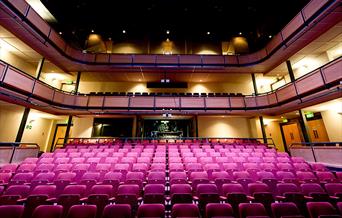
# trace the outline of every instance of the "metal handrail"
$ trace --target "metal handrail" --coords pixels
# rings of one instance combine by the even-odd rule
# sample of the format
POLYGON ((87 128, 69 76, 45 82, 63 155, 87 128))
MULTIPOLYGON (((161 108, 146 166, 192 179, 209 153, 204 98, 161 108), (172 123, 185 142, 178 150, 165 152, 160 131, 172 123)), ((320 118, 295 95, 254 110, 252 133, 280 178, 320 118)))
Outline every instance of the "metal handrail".
POLYGON ((37 148, 39 152, 40 148, 40 146, 36 143, 32 143, 16 142, 0 142, 0 149, 3 148, 9 147, 12 148, 12 151, 9 163, 12 163, 15 152, 17 148, 30 148, 32 147, 26 147, 27 146, 34 146, 33 148, 37 148), (24 147, 21 146, 26 146, 24 147))
POLYGON ((338 147, 342 147, 342 142, 296 142, 289 145, 289 149, 291 149, 293 147, 310 147, 312 154, 313 157, 315 162, 317 162, 317 158, 315 152, 315 146, 333 147, 332 146, 338 147))
MULTIPOLYGON (((211 140, 232 140, 253 141, 258 141, 263 143, 264 138, 247 138, 225 137, 188 137, 166 138, 144 137, 87 137, 83 138, 81 137, 77 137, 75 138, 58 138, 56 142, 53 146, 52 150, 55 150, 56 148, 63 147, 65 146, 64 141, 66 139, 67 143, 68 142, 75 140, 79 140, 83 142, 95 141, 91 143, 100 143, 100 141, 118 142, 123 143, 130 141, 135 141, 135 143, 138 143, 145 140, 153 141, 156 140, 184 140, 182 141, 189 140, 199 140, 203 142, 201 143, 210 143, 211 140)), ((266 143, 269 148, 276 148, 276 146, 273 139, 271 138, 265 138, 267 139, 267 143, 266 143)))

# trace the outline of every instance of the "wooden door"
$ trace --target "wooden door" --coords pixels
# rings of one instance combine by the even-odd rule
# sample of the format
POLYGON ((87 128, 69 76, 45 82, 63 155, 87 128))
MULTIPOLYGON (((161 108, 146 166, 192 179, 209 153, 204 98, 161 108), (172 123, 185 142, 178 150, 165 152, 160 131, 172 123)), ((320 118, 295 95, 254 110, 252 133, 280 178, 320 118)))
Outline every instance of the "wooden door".
POLYGON ((297 143, 302 142, 300 133, 299 129, 299 125, 298 127, 297 123, 293 123, 291 124, 283 125, 282 127, 286 143, 287 146, 291 145, 293 143, 297 143))
POLYGON ((322 119, 317 119, 313 120, 307 121, 309 132, 309 134, 311 142, 329 142, 329 139, 326 131, 325 126, 322 119))

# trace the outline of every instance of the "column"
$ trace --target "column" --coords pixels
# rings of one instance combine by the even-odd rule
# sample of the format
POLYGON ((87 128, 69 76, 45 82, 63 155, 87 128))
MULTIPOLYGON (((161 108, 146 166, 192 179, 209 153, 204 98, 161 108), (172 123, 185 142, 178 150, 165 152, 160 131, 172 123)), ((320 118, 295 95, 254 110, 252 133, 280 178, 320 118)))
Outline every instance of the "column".
POLYGON ((290 60, 287 60, 286 63, 287 67, 291 82, 294 82, 295 80, 295 79, 292 67, 290 60))
POLYGON ((77 93, 79 89, 79 85, 81 77, 81 72, 77 72, 77 76, 75 86, 75 93, 77 93))
POLYGON ((303 110, 299 110, 299 119, 300 127, 302 131, 305 143, 306 142, 310 142, 310 138, 308 130, 309 130, 308 128, 307 121, 305 115, 302 111, 303 110))
POLYGON ((266 145, 267 143, 267 138, 264 124, 263 119, 262 115, 261 117, 260 115, 259 118, 262 134, 263 140, 266 145))
MULTIPOLYGON (((68 120, 67 127, 64 139, 64 142, 62 143, 66 144, 70 134, 70 131, 72 123, 73 116, 71 115, 69 115, 68 120)), ((77 76, 75 86, 75 93, 79 92, 78 91, 81 75, 81 72, 77 72, 77 76)))
POLYGON ((17 134, 15 141, 16 142, 21 142, 21 141, 25 128, 28 117, 29 116, 30 108, 26 107, 24 111, 22 119, 17 134))
POLYGON ((252 78, 253 86, 255 95, 258 95, 257 84, 256 83, 255 74, 253 73, 251 74, 252 78))
POLYGON ((38 65, 36 71, 36 77, 39 81, 41 74, 42 70, 45 60, 44 56, 43 58, 40 59, 38 63, 38 65))
POLYGON ((195 129, 196 137, 200 136, 199 135, 198 126, 198 115, 195 115, 195 129))
MULTIPOLYGON (((25 107, 25 109, 22 118, 17 134, 15 141, 16 142, 21 142, 22 137, 24 132, 27 120, 29 115, 30 109, 29 107, 25 107)), ((36 71, 36 79, 39 80, 45 60, 45 58, 44 57, 39 60, 38 65, 36 71)))
POLYGON ((72 123, 72 120, 73 116, 71 115, 69 115, 67 125, 67 127, 64 139, 63 144, 66 144, 67 143, 67 139, 69 138, 70 131, 72 123))

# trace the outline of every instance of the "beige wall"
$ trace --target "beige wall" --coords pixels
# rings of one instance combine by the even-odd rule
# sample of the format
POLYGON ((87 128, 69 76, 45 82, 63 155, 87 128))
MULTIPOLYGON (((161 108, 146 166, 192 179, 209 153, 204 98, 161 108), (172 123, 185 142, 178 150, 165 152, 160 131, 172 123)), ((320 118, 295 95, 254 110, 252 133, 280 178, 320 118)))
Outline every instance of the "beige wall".
MULTIPOLYGON (((327 110, 321 112, 322 117, 328 136, 330 141, 333 142, 342 142, 342 114, 335 110, 327 110)), ((341 108, 339 109, 342 109, 342 105, 340 106, 341 108)))
POLYGON ((82 118, 74 117, 73 120, 73 126, 71 132, 71 137, 77 138, 82 137, 91 137, 92 133, 94 117, 90 117, 82 118))
POLYGON ((251 133, 250 126, 248 122, 248 118, 240 117, 233 117, 213 116, 198 116, 198 125, 199 137, 236 137, 247 138, 251 137, 251 133))
POLYGON ((155 89, 147 88, 145 83, 139 83, 117 82, 85 82, 81 81, 79 88, 79 92, 83 93, 96 92, 114 92, 112 91, 121 92, 193 92, 191 93, 199 92, 197 93, 203 92, 208 93, 213 92, 242 93, 247 95, 253 93, 253 86, 251 82, 247 81, 244 83, 188 83, 188 88, 186 89, 175 88, 171 89, 155 89))
POLYGON ((29 115, 26 125, 31 122, 33 128, 29 129, 25 128, 22 139, 22 142, 29 142, 36 143, 40 146, 40 150, 42 151, 46 151, 47 146, 48 148, 48 143, 52 130, 51 132, 53 125, 53 120, 49 119, 42 118, 38 118, 31 115, 29 115))
POLYGON ((15 141, 16 137, 20 124, 24 110, 24 108, 20 106, 14 105, 3 105, 0 101, 0 124, 1 128, 0 133, 0 142, 11 142, 15 141))

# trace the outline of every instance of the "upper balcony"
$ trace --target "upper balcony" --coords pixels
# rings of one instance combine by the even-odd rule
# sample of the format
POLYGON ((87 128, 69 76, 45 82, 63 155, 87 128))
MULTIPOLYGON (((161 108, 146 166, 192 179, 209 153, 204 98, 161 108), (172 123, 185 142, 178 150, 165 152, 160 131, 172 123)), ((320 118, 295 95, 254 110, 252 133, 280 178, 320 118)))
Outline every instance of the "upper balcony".
POLYGON ((46 84, 4 62, 0 62, 0 99, 36 108, 53 113, 62 114, 126 113, 160 113, 166 110, 172 110, 172 113, 186 113, 190 112, 201 113, 216 113, 231 114, 238 113, 242 114, 253 113, 278 114, 325 101, 336 98, 341 97, 342 92, 341 87, 342 73, 341 75, 342 63, 341 57, 299 78, 294 82, 285 85, 273 91, 254 96, 225 96, 197 95, 193 96, 175 95, 166 95, 162 96, 156 95, 112 95, 106 93, 102 95, 89 95, 78 93, 72 93, 64 92, 46 84))
POLYGON ((271 70, 299 50, 337 23, 342 20, 340 2, 336 0, 312 0, 277 34, 273 38, 264 48, 254 53, 241 55, 174 55, 154 54, 150 55, 140 54, 122 54, 90 53, 79 50, 66 43, 56 31, 52 28, 23 0, 5 0, 0 3, 1 14, 0 23, 19 38, 45 57, 52 61, 63 70, 68 71, 108 71, 124 69, 141 68, 145 68, 151 70, 160 69, 175 69, 186 72, 195 68, 199 71, 234 72, 261 72, 266 73, 271 70))

